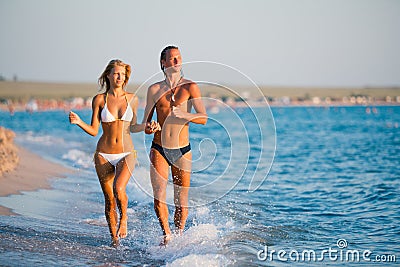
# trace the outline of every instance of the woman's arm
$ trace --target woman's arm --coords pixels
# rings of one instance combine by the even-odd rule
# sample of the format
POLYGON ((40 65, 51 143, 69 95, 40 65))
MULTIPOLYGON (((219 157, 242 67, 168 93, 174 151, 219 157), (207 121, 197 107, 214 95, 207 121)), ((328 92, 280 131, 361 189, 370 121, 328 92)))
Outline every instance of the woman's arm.
POLYGON ((130 124, 130 131, 131 133, 135 133, 140 132, 145 130, 145 124, 138 124, 137 121, 137 113, 138 101, 138 97, 136 96, 134 96, 132 100, 133 102, 132 107, 133 113, 134 115, 130 124))
POLYGON ((142 123, 140 124, 137 123, 137 115, 138 99, 135 95, 134 100, 133 110, 134 116, 130 125, 130 132, 135 133, 143 131, 147 134, 151 134, 161 129, 160 125, 157 122, 153 121, 150 122, 149 120, 153 115, 154 109, 149 109, 152 105, 152 101, 148 101, 152 99, 151 95, 148 94, 144 116, 142 123))
POLYGON ((71 111, 70 111, 69 115, 69 119, 71 124, 75 124, 77 125, 87 133, 93 136, 95 136, 98 134, 98 130, 100 125, 100 104, 102 100, 102 95, 98 95, 93 98, 92 105, 92 113, 91 124, 89 125, 82 121, 79 116, 75 113, 71 111))

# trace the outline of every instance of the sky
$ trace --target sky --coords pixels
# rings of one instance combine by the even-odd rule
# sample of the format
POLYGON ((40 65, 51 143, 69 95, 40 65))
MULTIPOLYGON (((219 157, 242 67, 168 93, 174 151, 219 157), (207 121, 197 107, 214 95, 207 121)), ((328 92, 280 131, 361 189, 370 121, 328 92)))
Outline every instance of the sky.
MULTIPOLYGON (((208 61, 233 68, 261 86, 344 87, 400 86, 400 0, 209 0, 195 1, 173 0, 169 1, 93 0, 0 0, 0 75, 9 80, 15 76, 19 81, 30 81, 95 83, 110 59, 119 58, 133 66, 132 83, 142 83, 159 71, 159 58, 161 50, 168 45, 179 46, 184 62, 208 61)), ((218 79, 230 84, 240 83, 236 76, 222 71, 218 79)))

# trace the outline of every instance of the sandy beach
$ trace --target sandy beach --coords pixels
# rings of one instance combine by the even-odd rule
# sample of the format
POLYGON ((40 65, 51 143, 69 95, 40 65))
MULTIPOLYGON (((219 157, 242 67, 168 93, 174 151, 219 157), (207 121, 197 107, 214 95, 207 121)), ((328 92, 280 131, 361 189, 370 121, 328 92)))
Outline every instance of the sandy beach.
MULTIPOLYGON (((32 191, 40 189, 50 188, 50 184, 49 179, 56 178, 62 178, 65 173, 71 172, 72 171, 61 165, 46 160, 22 147, 14 145, 11 138, 6 140, 4 138, 1 145, 2 153, 2 167, 7 167, 7 170, 0 174, 0 197, 16 194, 20 194, 24 191, 32 191), (11 147, 16 154, 4 154, 4 146, 11 147), (9 160, 5 162, 4 158, 8 158, 9 160)), ((0 215, 17 215, 6 207, 0 205, 0 215)), ((0 132, 10 131, 2 128, 0 132)))

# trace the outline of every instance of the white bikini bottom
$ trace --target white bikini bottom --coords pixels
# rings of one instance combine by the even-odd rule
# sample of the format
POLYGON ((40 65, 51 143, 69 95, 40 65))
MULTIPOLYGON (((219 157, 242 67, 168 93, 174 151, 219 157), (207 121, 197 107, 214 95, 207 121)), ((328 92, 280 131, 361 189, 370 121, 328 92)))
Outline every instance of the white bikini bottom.
POLYGON ((136 151, 132 151, 134 152, 128 152, 115 154, 111 154, 99 152, 97 153, 100 155, 105 159, 111 164, 115 167, 121 160, 127 156, 132 153, 135 153, 136 155, 136 151))

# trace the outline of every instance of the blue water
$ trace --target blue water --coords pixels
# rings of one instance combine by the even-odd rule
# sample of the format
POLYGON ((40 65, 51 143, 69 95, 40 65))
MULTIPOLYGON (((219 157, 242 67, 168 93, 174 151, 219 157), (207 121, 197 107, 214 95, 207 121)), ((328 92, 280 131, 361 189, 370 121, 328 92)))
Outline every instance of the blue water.
MULTIPOLYGON (((91 159, 98 137, 93 138, 83 133, 78 127, 69 125, 66 112, 58 111, 32 113, 18 112, 12 117, 7 112, 0 112, 0 125, 14 130, 17 134, 16 142, 50 160, 69 167, 76 171, 51 181, 53 188, 0 198, 0 205, 9 207, 21 216, 0 216, 0 266, 227 266, 358 265, 369 266, 383 261, 385 266, 396 265, 400 260, 400 107, 377 107, 377 112, 367 113, 365 107, 333 107, 329 108, 309 107, 272 108, 272 115, 268 108, 245 109, 221 109, 216 113, 212 113, 206 126, 191 125, 191 140, 194 158, 190 200, 191 208, 184 236, 177 237, 165 248, 158 247, 161 232, 153 210, 148 168, 148 154, 151 137, 140 133, 131 135, 138 152, 139 162, 128 185, 129 205, 129 235, 118 249, 109 248, 109 235, 103 212, 103 198, 91 159)), ((89 122, 90 110, 77 111, 89 122)), ((173 201, 169 190, 168 202, 173 201)))

